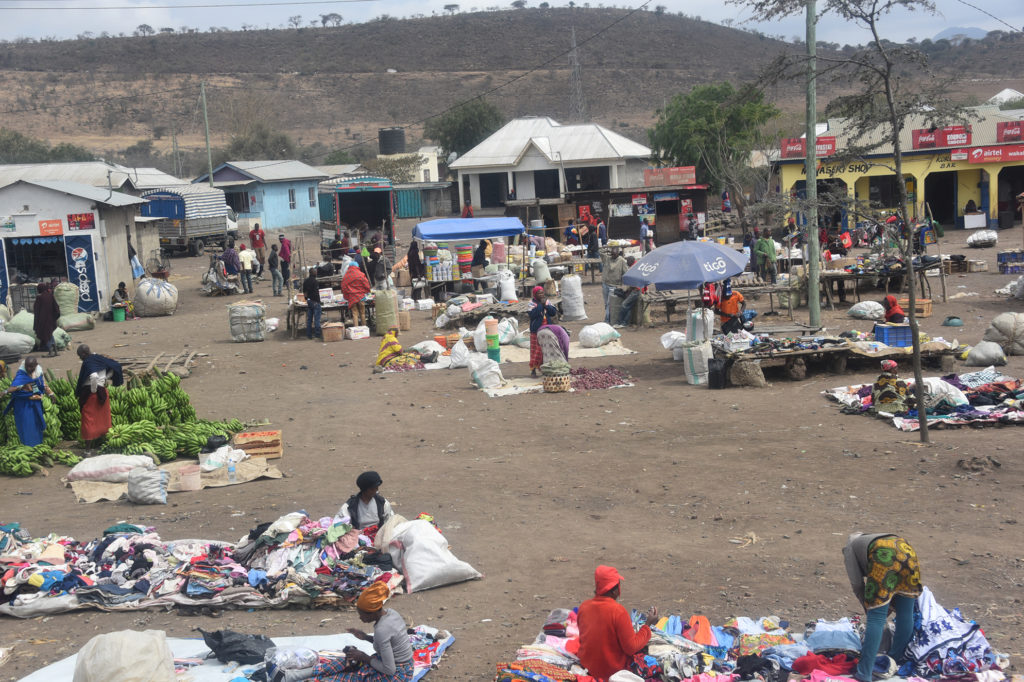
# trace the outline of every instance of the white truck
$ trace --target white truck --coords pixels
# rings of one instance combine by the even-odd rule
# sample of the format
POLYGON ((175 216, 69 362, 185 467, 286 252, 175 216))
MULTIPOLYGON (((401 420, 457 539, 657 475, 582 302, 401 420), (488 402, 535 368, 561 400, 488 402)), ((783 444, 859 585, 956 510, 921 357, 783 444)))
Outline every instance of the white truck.
POLYGON ((226 203, 223 190, 200 184, 186 184, 145 191, 140 196, 148 201, 139 209, 143 216, 158 218, 158 231, 161 248, 169 253, 186 252, 190 255, 198 255, 209 245, 223 245, 229 237, 237 237, 238 228, 235 216, 226 203))

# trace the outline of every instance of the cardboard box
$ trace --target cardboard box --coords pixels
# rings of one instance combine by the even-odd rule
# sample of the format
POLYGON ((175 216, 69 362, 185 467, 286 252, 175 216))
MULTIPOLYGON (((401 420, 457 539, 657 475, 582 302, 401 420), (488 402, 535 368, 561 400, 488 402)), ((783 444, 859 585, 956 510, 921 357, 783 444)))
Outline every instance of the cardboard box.
POLYGON ((403 298, 399 300, 399 311, 409 311, 417 309, 417 303, 414 299, 410 298, 403 298))
POLYGON ((333 301, 333 289, 329 287, 319 289, 319 296, 322 303, 327 303, 333 301))
POLYGON ((418 311, 431 311, 434 306, 434 301, 430 298, 424 298, 426 299, 421 299, 416 302, 416 306, 418 311))
POLYGON ((245 452, 251 457, 278 458, 283 457, 283 442, 281 430, 268 430, 257 432, 248 432, 236 434, 232 441, 232 446, 245 452))
POLYGON ((988 262, 983 260, 969 260, 968 263, 968 272, 988 272, 988 262))
POLYGON ((395 274, 395 285, 401 287, 406 287, 411 286, 411 277, 408 269, 400 269, 395 274))
POLYGON ((399 326, 400 331, 407 331, 411 329, 411 316, 409 311, 397 311, 397 318, 399 326))
POLYGON ((345 328, 345 339, 356 340, 369 338, 370 334, 369 326, 354 326, 345 328))

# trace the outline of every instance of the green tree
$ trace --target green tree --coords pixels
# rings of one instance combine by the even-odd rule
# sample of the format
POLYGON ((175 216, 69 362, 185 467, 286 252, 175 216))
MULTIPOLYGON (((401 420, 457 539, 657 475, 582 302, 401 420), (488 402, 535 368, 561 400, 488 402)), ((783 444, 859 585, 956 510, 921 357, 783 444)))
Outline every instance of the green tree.
POLYGON ((27 136, 19 132, 4 128, 0 128, 0 163, 6 164, 19 163, 40 163, 94 160, 94 155, 86 149, 67 143, 61 143, 51 148, 47 142, 27 136))
POLYGON ((424 136, 438 144, 442 149, 444 158, 454 152, 461 156, 482 141, 506 122, 506 118, 496 106, 481 98, 477 98, 427 121, 424 130, 424 136))
POLYGON ((388 178, 395 183, 405 183, 417 181, 419 169, 425 158, 417 154, 397 155, 385 157, 379 157, 374 161, 368 163, 369 169, 376 175, 388 178))
POLYGON ((337 165, 358 163, 357 159, 347 150, 335 150, 325 155, 323 159, 323 165, 337 165))
POLYGON ((288 135, 272 129, 268 124, 261 122, 256 122, 245 130, 235 134, 229 141, 228 146, 219 153, 220 161, 292 159, 296 157, 296 146, 294 142, 288 135))
MULTIPOLYGON (((765 124, 779 116, 780 112, 773 104, 765 101, 763 92, 754 85, 743 85, 737 90, 728 82, 696 86, 688 94, 676 94, 658 114, 658 119, 654 127, 648 131, 648 137, 657 159, 676 165, 692 165, 696 167, 698 181, 712 185, 717 191, 728 189, 736 202, 740 202, 745 184, 745 169, 753 151, 763 148, 767 141, 764 131, 765 124)), ((742 217, 743 205, 738 203, 738 209, 742 217)))

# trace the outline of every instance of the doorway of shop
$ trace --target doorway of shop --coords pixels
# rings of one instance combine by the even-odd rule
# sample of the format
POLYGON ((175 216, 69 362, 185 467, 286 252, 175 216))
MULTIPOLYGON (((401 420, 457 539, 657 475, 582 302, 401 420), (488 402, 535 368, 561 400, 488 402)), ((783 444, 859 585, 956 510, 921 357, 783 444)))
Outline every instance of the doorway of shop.
POLYGON ((940 223, 944 228, 950 229, 955 226, 957 211, 957 172, 953 171, 931 172, 925 179, 924 200, 930 208, 934 219, 940 223))

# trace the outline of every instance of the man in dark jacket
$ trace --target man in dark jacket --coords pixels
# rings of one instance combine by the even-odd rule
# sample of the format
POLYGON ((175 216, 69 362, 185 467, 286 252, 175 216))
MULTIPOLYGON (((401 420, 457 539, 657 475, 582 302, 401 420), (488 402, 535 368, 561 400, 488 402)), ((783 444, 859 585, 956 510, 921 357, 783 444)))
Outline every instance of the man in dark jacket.
POLYGON ((315 267, 309 269, 307 278, 303 282, 303 293, 306 299, 306 321, 307 337, 312 340, 314 336, 318 337, 322 337, 321 323, 321 315, 322 309, 319 291, 319 283, 317 279, 317 272, 315 267))
POLYGON ((359 492, 351 497, 339 510, 338 516, 349 517, 352 526, 361 530, 368 527, 382 525, 393 513, 390 503, 378 492, 382 481, 378 473, 373 470, 361 473, 356 482, 359 492))

